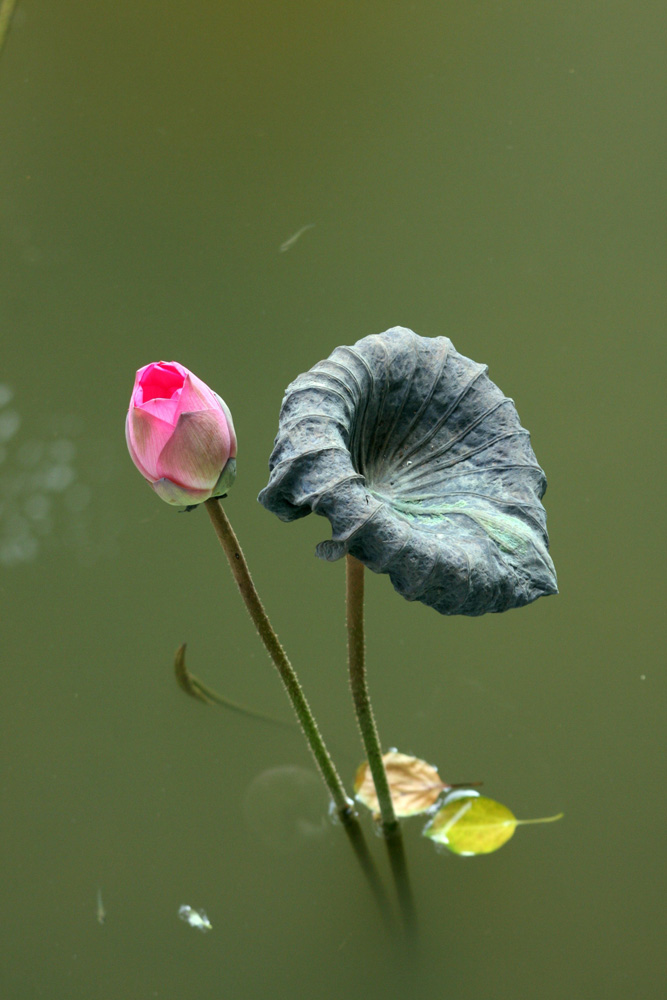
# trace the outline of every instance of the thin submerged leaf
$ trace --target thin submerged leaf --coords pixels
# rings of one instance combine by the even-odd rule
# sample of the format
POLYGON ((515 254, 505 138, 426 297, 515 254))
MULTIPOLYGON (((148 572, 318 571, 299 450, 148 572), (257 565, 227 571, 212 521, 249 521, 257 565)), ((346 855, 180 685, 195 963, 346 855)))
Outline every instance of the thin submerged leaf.
POLYGON ((452 795, 424 829, 424 835, 445 846, 454 853, 465 856, 471 856, 490 853, 500 848, 512 837, 518 825, 551 822, 562 818, 563 814, 532 820, 518 820, 506 806, 491 799, 471 793, 460 795, 452 795))
POLYGON ((220 706, 256 719, 274 724, 283 727, 293 728, 293 724, 242 705, 224 697, 206 685, 191 673, 185 662, 186 643, 182 643, 177 650, 174 659, 174 671, 177 683, 187 694, 209 705, 216 704, 220 706))
MULTIPOLYGON (((452 787, 445 784, 439 776, 436 768, 421 759, 392 750, 382 756, 395 812, 398 818, 413 816, 425 812, 433 806, 444 790, 452 787)), ((354 790, 357 800, 371 810, 376 818, 379 816, 379 804, 368 763, 364 762, 359 767, 355 777, 354 790)))
POLYGON ((205 693, 205 689, 193 674, 189 670, 186 664, 185 659, 186 644, 184 643, 179 646, 176 652, 174 660, 174 669, 176 680, 181 689, 191 696, 208 704, 214 703, 214 699, 205 693))

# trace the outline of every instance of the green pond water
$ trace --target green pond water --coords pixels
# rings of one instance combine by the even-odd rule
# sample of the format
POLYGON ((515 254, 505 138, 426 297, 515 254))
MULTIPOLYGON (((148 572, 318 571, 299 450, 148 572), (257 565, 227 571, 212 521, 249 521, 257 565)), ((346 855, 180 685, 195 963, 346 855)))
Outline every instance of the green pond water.
MULTIPOLYGON (((0 995, 8 1000, 81 1000, 430 997, 557 1000, 661 996, 664 951, 664 667, 659 654, 664 603, 659 408, 665 315, 665 8, 660 4, 541 2, 200 3, 18 0, 0 58, 0 593, 2 605, 0 758, 3 943, 0 995), (173 651, 187 640, 189 666, 201 681, 260 711, 289 722, 289 704, 241 604, 205 513, 179 514, 154 496, 128 459, 122 427, 136 368, 154 360, 180 360, 217 390, 233 411, 239 442, 237 482, 226 505, 267 608, 296 667, 348 789, 363 755, 352 712, 345 665, 344 566, 313 557, 330 526, 316 516, 285 525, 259 506, 284 387, 336 347, 400 323, 425 336, 446 335, 513 399, 550 483, 545 502, 560 595, 502 615, 452 619, 398 597, 386 576, 366 575, 369 679, 382 742, 435 764, 446 781, 483 781, 482 791, 524 819, 565 812, 560 823, 522 828, 498 853, 472 859, 438 853, 418 818, 403 822, 405 850, 418 921, 416 952, 408 959, 384 923, 342 829, 328 821, 326 797, 300 733, 188 699, 173 679, 173 651), (206 935, 177 917, 181 905, 205 909, 213 929, 206 935)), ((364 814, 367 845, 388 891, 393 894, 387 852, 364 814)))

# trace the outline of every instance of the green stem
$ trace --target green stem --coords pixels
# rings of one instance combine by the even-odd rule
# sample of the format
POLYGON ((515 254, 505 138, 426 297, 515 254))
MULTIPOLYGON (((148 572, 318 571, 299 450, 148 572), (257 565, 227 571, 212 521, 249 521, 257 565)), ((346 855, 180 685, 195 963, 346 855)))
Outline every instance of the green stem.
POLYGON ((415 942, 416 926, 416 912, 407 868, 402 835, 394 810, 366 680, 365 660, 364 611, 364 564, 348 554, 346 558, 346 616, 348 636, 348 656, 350 683, 358 721, 379 804, 382 826, 399 903, 408 940, 412 948, 415 942))
POLYGON ((254 585, 242 550, 219 500, 211 498, 205 502, 211 521, 228 560, 233 575, 251 618, 280 676, 319 769, 339 814, 344 820, 352 811, 352 804, 345 791, 302 690, 296 674, 271 625, 254 585))
POLYGON ((9 28, 16 0, 0 0, 0 51, 2 50, 9 28))
POLYGON ((564 813, 562 812, 552 816, 533 819, 523 819, 516 820, 516 825, 524 825, 548 823, 557 821, 564 817, 564 813))
POLYGON ((364 565, 349 553, 346 557, 346 612, 348 639, 348 660, 350 685, 358 722, 378 800, 383 832, 387 836, 391 836, 399 829, 391 797, 376 725, 373 713, 366 679, 365 662, 364 618, 363 604, 364 598, 364 565))

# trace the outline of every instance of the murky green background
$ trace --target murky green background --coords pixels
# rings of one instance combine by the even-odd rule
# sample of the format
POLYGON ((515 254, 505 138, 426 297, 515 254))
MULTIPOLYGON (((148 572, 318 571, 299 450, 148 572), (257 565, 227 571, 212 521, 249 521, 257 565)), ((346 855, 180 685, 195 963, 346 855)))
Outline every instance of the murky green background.
MULTIPOLYGON (((658 392, 665 317, 665 12, 663 4, 548 2, 400 3, 43 2, 20 0, 0 61, 0 594, 2 602, 2 996, 12 1000, 47 998, 369 998, 393 996, 480 998, 659 997, 664 891, 664 674, 658 658, 662 583, 658 392), (234 412, 239 438, 239 478, 227 506, 265 600, 348 783, 362 757, 346 685, 342 564, 322 564, 312 553, 329 526, 316 516, 285 526, 258 506, 284 386, 335 347, 399 323, 427 336, 446 334, 514 399, 550 481, 546 502, 561 595, 501 616, 451 620, 399 598, 385 576, 368 578, 369 677, 383 742, 431 760, 450 781, 484 779, 484 791, 526 818, 565 811, 561 824, 521 829, 497 855, 467 860, 437 854, 416 820, 405 822, 406 847, 421 926, 418 970, 403 973, 343 833, 323 820, 326 804, 299 734, 197 704, 178 690, 169 667, 176 645, 187 639, 192 671, 230 696, 287 720, 288 704, 240 603, 204 512, 180 515, 153 496, 125 454, 123 423, 135 368, 157 359, 179 359, 219 391, 234 412), (207 909, 214 931, 204 936, 176 918, 181 903, 207 909), (314 226, 283 254, 280 244, 309 222, 314 226), (95 920, 98 887, 108 914, 103 927, 95 920)), ((363 816, 371 850, 386 877, 386 852, 363 816)))

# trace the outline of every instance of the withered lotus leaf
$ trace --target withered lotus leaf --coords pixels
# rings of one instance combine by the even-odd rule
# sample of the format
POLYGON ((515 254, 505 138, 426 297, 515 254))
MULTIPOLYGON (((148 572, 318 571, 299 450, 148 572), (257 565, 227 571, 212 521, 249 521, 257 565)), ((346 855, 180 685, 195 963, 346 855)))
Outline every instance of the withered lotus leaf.
POLYGON ((282 403, 278 432, 270 461, 270 479, 258 500, 283 520, 290 521, 314 512, 330 519, 332 538, 317 545, 317 555, 331 561, 350 553, 375 572, 388 574, 396 590, 408 600, 418 600, 442 613, 473 615, 504 611, 557 592, 555 570, 549 554, 545 511, 540 502, 547 485, 513 403, 486 375, 487 368, 459 354, 447 337, 423 338, 406 328, 396 327, 381 334, 364 337, 353 346, 342 346, 288 386, 282 403))

